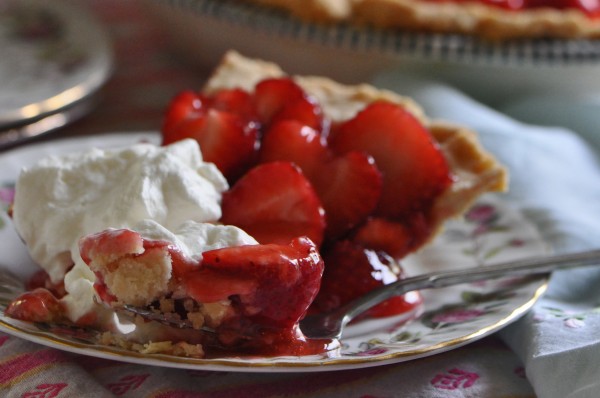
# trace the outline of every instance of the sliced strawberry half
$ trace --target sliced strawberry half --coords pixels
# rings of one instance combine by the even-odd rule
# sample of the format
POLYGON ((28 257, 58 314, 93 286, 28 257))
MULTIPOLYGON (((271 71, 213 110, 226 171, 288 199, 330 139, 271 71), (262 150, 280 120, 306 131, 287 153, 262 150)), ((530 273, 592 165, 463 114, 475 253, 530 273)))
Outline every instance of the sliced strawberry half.
POLYGON ((212 98, 208 98, 188 91, 176 96, 169 106, 162 131, 164 145, 186 138, 194 138, 199 144, 205 161, 214 163, 231 183, 249 168, 254 161, 258 147, 258 131, 256 123, 251 119, 253 114, 250 107, 248 98, 242 91, 224 91, 212 98), (235 112, 230 109, 236 108, 235 112))
POLYGON ((208 107, 208 99, 202 95, 190 90, 186 90, 173 97, 167 107, 161 131, 162 135, 162 142, 164 146, 187 137, 181 135, 177 132, 176 128, 183 120, 192 119, 199 117, 205 113, 208 107))
POLYGON ((335 239, 363 221, 374 209, 378 202, 381 193, 382 181, 380 173, 369 156, 360 152, 352 152, 336 157, 327 147, 322 135, 317 131, 294 120, 286 120, 273 125, 265 135, 259 154, 259 162, 265 162, 281 160, 292 162, 299 166, 314 186, 325 210, 327 224, 326 229, 327 240, 335 239))
POLYGON ((275 78, 263 80, 256 85, 254 92, 254 103, 259 119, 263 125, 268 127, 273 123, 279 121, 292 119, 297 120, 316 129, 320 130, 323 124, 323 117, 321 109, 317 102, 305 94, 304 90, 291 79, 287 78, 275 78))
MULTIPOLYGON (((383 252, 366 249, 361 245, 348 241, 339 241, 323 255, 325 267, 321 288, 310 311, 321 312, 329 312, 361 296, 374 289, 396 281, 404 277, 402 269, 399 264, 383 252)), ((411 294, 407 296, 398 296, 384 302, 372 308, 364 315, 377 316, 387 316, 404 313, 413 308, 420 303, 420 299, 411 294)))
POLYGON ((324 165, 322 171, 314 176, 315 187, 323 204, 326 214, 327 227, 326 234, 328 240, 337 239, 362 222, 370 215, 375 208, 380 198, 382 190, 382 175, 375 165, 371 157, 361 152, 348 152, 342 156, 334 157, 324 165))
POLYGON ((290 120, 298 121, 305 125, 315 129, 318 131, 323 132, 326 128, 321 108, 315 100, 310 97, 305 97, 291 101, 283 106, 281 110, 274 115, 269 123, 271 126, 281 121, 290 120))
POLYGON ((258 116, 255 110, 252 95, 246 91, 238 88, 231 89, 227 89, 219 90, 210 97, 210 107, 219 110, 237 114, 247 121, 258 121, 258 116))
POLYGON ((293 163, 300 167, 306 176, 311 179, 320 172, 322 165, 328 161, 331 155, 321 134, 316 130, 296 120, 285 120, 274 124, 264 135, 259 153, 259 163, 266 163, 276 161, 288 161, 293 163))
POLYGON ((259 165, 249 171, 233 185, 231 189, 224 193, 222 201, 222 215, 221 222, 239 227, 249 233, 260 243, 275 243, 284 244, 299 236, 307 236, 318 245, 322 242, 325 224, 324 213, 321 203, 312 186, 298 167, 289 162, 272 162, 259 165))
POLYGON ((262 326, 277 328, 294 326, 303 316, 319 290, 323 269, 323 262, 314 243, 305 237, 299 237, 284 245, 274 244, 231 247, 204 252, 201 270, 197 272, 199 278, 194 278, 188 282, 188 289, 197 290, 201 296, 210 295, 212 299, 220 294, 225 294, 219 299, 225 299, 237 294, 236 303, 243 314, 262 326), (240 287, 238 292, 235 288, 221 289, 222 280, 235 280, 234 287, 240 287), (203 280, 203 292, 194 288, 194 280, 203 280), (211 286, 213 280, 219 281, 215 286, 211 286))
POLYGON ((401 218, 416 212, 426 211, 436 197, 446 189, 451 182, 450 171, 444 156, 426 128, 409 112, 402 107, 388 102, 379 101, 371 104, 353 118, 339 126, 330 136, 329 145, 335 152, 344 153, 357 150, 367 153, 373 157, 377 166, 383 175, 383 190, 376 213, 384 217, 401 218))
POLYGON ((416 214, 415 216, 405 220, 400 221, 396 221, 379 217, 371 217, 364 223, 353 231, 352 240, 369 249, 377 251, 382 251, 396 259, 401 259, 421 246, 428 238, 432 233, 431 228, 422 214, 416 214))

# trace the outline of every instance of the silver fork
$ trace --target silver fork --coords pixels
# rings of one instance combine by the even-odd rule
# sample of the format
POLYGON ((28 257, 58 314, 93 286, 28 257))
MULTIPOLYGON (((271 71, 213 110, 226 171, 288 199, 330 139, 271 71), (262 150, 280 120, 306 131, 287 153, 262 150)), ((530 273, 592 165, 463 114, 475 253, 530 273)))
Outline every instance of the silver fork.
POLYGON ((576 253, 527 259, 507 262, 476 268, 467 268, 444 272, 430 273, 408 278, 395 282, 374 290, 365 295, 350 302, 329 313, 309 315, 300 321, 300 328, 305 336, 312 339, 331 339, 340 338, 345 326, 358 315, 387 299, 413 291, 434 288, 440 288, 458 284, 498 278, 508 276, 520 276, 546 274, 554 270, 568 268, 596 265, 600 265, 600 249, 576 253))

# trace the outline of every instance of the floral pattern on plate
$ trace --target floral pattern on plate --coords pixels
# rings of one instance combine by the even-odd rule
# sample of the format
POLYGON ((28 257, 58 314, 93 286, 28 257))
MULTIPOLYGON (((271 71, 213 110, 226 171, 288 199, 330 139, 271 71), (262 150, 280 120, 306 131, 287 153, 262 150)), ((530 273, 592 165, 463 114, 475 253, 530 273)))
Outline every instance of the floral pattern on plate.
MULTIPOLYGON (((95 343, 95 332, 56 325, 35 325, 13 320, 0 313, 0 330, 42 344, 68 351, 104 358, 161 366, 205 370, 222 370, 256 372, 312 371, 356 368, 405 361, 449 350, 473 341, 496 331, 526 312, 544 292, 548 280, 542 277, 529 278, 506 278, 422 291, 424 306, 413 312, 390 318, 365 320, 350 325, 343 335, 341 352, 322 356, 197 359, 158 355, 144 355, 113 347, 102 346, 95 343)), ((483 198, 467 213, 464 219, 449 221, 445 230, 432 244, 420 252, 405 259, 403 263, 408 275, 467 267, 478 267, 519 258, 545 254, 548 249, 533 224, 499 195, 491 195, 483 198)), ((2 181, 3 209, 11 198, 12 184, 22 166, 32 163, 46 154, 67 152, 93 146, 118 146, 146 140, 157 142, 157 134, 123 134, 57 141, 15 150, 0 156, 0 181, 2 181)), ((21 281, 36 268, 27 257, 25 248, 11 228, 2 228, 0 232, 0 268, 17 274, 21 281)), ((6 296, 2 292, 2 287, 10 282, 0 280, 0 312, 6 307, 6 296)))
MULTIPOLYGON (((14 182, 8 183, 0 183, 0 210, 4 213, 8 213, 9 207, 13 200, 14 196, 14 182)), ((4 219, 0 214, 0 230, 5 227, 5 223, 4 219)))

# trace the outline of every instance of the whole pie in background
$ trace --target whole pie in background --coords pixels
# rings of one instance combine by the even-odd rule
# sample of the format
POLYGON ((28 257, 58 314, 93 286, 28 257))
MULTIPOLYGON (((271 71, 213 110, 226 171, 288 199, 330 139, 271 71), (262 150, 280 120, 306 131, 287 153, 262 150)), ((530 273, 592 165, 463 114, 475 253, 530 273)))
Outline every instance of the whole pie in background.
POLYGON ((600 36, 600 1, 596 0, 585 1, 579 0, 245 0, 251 2, 281 8, 307 21, 322 22, 348 22, 384 28, 397 28, 414 31, 472 34, 491 40, 503 40, 515 38, 596 38, 600 36))

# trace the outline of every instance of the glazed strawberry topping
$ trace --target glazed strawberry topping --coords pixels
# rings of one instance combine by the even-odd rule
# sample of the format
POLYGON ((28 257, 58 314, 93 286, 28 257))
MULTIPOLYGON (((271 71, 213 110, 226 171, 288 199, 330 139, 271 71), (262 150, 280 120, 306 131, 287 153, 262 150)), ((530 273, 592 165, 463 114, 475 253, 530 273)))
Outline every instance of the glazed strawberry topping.
POLYGON ((223 92, 211 98, 189 91, 183 92, 174 98, 168 108, 162 130, 164 145, 186 138, 194 138, 199 142, 204 160, 215 164, 230 181, 234 180, 242 174, 247 167, 253 163, 256 154, 258 134, 256 123, 253 117, 253 109, 249 95, 239 90, 223 92))
POLYGON ((299 121, 313 128, 320 130, 323 125, 323 116, 320 107, 315 100, 310 97, 294 82, 290 79, 284 78, 264 79, 256 85, 254 93, 254 102, 259 119, 265 128, 277 122, 290 119, 299 121))
POLYGON ((5 314, 13 318, 33 322, 43 322, 47 323, 56 321, 63 318, 63 309, 59 300, 48 290, 44 288, 37 288, 21 295, 10 303, 6 309, 5 314))
MULTIPOLYGON (((321 290, 311 309, 317 312, 328 312, 361 296, 375 288, 394 282, 403 277, 403 272, 399 265, 388 255, 384 252, 365 249, 362 245, 347 241, 339 241, 323 255, 326 266, 321 290)), ((372 308, 364 315, 377 316, 387 316, 399 314, 411 309, 421 302, 418 295, 411 294, 390 299, 372 308)))
MULTIPOLYGON (((204 252, 201 273, 212 275, 206 279, 209 283, 213 275, 218 275, 225 279, 233 277, 237 281, 242 281, 242 291, 236 293, 239 298, 238 304, 242 310, 243 315, 251 319, 255 323, 274 328, 292 328, 303 316, 319 290, 323 269, 323 262, 314 244, 308 238, 296 238, 286 245, 273 244, 232 247, 204 252)), ((204 291, 211 289, 208 285, 204 291)))
POLYGON ((600 17, 600 0, 428 0, 426 1, 449 2, 468 3, 477 1, 488 5, 499 7, 511 10, 521 10, 543 8, 551 8, 565 10, 572 9, 579 10, 591 17, 600 17))
MULTIPOLYGON (((262 243, 284 244, 294 237, 307 236, 314 241, 326 257, 325 268, 329 268, 328 262, 336 262, 338 271, 326 272, 319 302, 340 302, 367 291, 350 282, 343 300, 338 295, 340 289, 331 280, 344 273, 354 274, 354 268, 364 270, 369 262, 365 253, 370 252, 399 259, 414 251, 426 241, 432 232, 428 219, 432 203, 451 185, 452 179, 445 159, 425 126, 402 106, 382 101, 371 104, 349 120, 333 123, 324 116, 318 103, 290 78, 274 78, 261 81, 246 95, 236 89, 213 93, 211 99, 202 101, 198 108, 215 106, 216 98, 234 98, 218 108, 246 120, 260 122, 256 159, 258 166, 249 166, 241 172, 242 176, 223 197, 221 222, 242 228, 262 243), (336 259, 340 251, 349 252, 348 258, 342 262, 336 259), (337 246, 340 240, 346 241, 353 251, 346 247, 342 250, 337 246)), ((406 302, 399 299, 387 301, 388 313, 406 310, 406 302)), ((166 126, 183 113, 175 100, 167 116, 166 126)), ((360 271, 370 288, 382 284, 369 273, 360 271)), ((233 137, 226 140, 234 147, 233 137)), ((169 138, 170 132, 165 130, 164 136, 169 138)), ((243 284, 242 280, 235 280, 234 284, 243 284)))
POLYGON ((364 109, 354 118, 344 123, 331 134, 329 141, 330 148, 339 153, 347 153, 351 151, 362 151, 371 155, 383 176, 383 190, 375 214, 395 219, 407 217, 415 213, 426 211, 431 205, 434 199, 450 185, 451 181, 448 166, 444 157, 425 128, 413 115, 403 108, 387 102, 376 102, 364 109))
POLYGON ((287 245, 273 244, 233 247, 203 252, 202 270, 186 277, 189 292, 198 291, 197 299, 204 299, 207 293, 216 298, 234 285, 239 291, 230 296, 234 307, 238 309, 239 316, 228 318, 218 328, 219 343, 226 349, 264 355, 305 355, 319 353, 327 350, 328 341, 306 341, 298 328, 298 321, 304 316, 319 290, 323 271, 323 261, 314 244, 308 238, 297 238, 287 245), (218 286, 212 283, 219 280, 218 286))
POLYGON ((362 222, 372 213, 379 200, 382 187, 381 173, 370 156, 363 152, 352 152, 338 156, 331 151, 321 133, 295 120, 287 120, 273 125, 268 131, 263 139, 259 159, 261 163, 282 160, 293 162, 299 166, 315 188, 324 207, 327 221, 326 232, 326 240, 334 240, 362 222))
POLYGON ((224 193, 222 201, 222 223, 240 227, 261 243, 273 243, 286 244, 294 238, 301 236, 307 236, 319 246, 323 238, 323 232, 325 225, 324 213, 319 200, 311 184, 304 176, 300 169, 290 162, 272 162, 257 166, 249 171, 228 191, 224 193))
POLYGON ((418 241, 417 239, 419 235, 418 230, 402 223, 379 217, 371 217, 356 230, 352 237, 353 241, 373 250, 385 252, 394 258, 402 258, 412 251, 417 245, 418 241))

